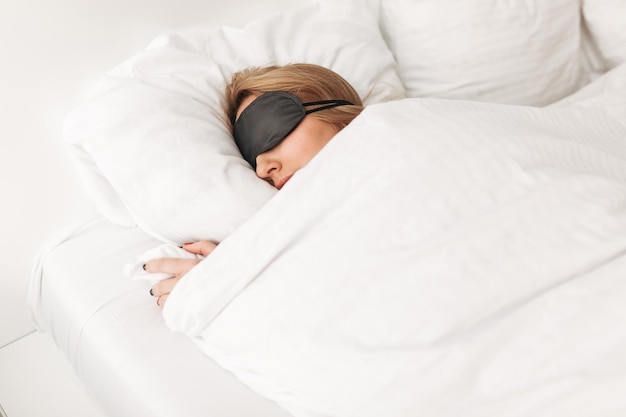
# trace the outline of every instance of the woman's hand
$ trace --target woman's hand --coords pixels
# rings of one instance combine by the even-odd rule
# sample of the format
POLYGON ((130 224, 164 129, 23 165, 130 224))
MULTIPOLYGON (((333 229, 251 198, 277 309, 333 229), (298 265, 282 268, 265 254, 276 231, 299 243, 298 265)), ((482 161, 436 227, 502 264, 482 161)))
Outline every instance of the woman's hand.
POLYGON ((205 257, 209 255, 217 246, 217 244, 211 241, 206 240, 202 240, 194 243, 183 243, 183 249, 191 253, 201 255, 205 257))
MULTIPOLYGON (((200 259, 166 258, 152 259, 144 265, 144 269, 149 272, 159 272, 173 275, 173 277, 162 280, 157 283, 151 288, 150 293, 152 296, 157 297, 157 305, 163 307, 169 295, 181 278, 196 265, 200 262, 200 259)), ((200 241, 193 243, 185 243, 182 248, 189 252, 207 257, 218 245, 209 241, 200 241)))

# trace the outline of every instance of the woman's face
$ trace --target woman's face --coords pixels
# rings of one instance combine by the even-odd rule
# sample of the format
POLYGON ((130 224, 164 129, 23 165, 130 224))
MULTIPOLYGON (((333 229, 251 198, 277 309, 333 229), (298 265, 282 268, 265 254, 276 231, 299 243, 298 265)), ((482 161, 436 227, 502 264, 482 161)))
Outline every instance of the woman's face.
MULTIPOLYGON (((258 155, 256 161, 257 165, 256 172, 257 176, 267 181, 276 188, 280 190, 294 173, 306 165, 330 140, 338 131, 334 126, 315 118, 306 116, 298 126, 274 148, 258 155)), ((245 98, 238 109, 236 117, 238 118, 241 113, 257 96, 253 95, 245 98)))

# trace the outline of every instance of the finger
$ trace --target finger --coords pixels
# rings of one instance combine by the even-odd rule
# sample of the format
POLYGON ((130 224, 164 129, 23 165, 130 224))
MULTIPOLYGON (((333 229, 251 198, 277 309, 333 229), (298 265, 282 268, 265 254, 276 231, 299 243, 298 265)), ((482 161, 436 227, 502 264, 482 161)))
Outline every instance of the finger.
POLYGON ((169 274, 176 276, 177 275, 182 275, 188 271, 200 261, 197 259, 171 258, 158 258, 149 261, 144 265, 144 269, 149 272, 155 272, 169 274))
POLYGON ((157 305, 162 308, 163 308, 167 299, 169 295, 170 294, 167 294, 163 295, 158 298, 157 299, 157 305))
POLYGON ((156 297, 160 297, 170 293, 176 285, 180 279, 180 277, 171 277, 173 278, 168 278, 160 281, 153 285, 151 289, 151 294, 156 297))
POLYGON ((183 244, 183 249, 191 253, 202 255, 206 257, 217 247, 216 243, 207 240, 204 240, 193 243, 187 243, 183 244))

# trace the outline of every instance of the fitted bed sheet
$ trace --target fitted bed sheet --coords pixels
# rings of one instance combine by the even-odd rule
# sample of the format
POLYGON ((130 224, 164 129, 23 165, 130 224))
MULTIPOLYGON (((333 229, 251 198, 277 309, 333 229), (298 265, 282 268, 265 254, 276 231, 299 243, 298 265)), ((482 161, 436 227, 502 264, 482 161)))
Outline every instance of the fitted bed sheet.
POLYGON ((67 357, 89 393, 109 416, 158 417, 230 416, 285 417, 289 415, 279 406, 255 393, 201 352, 190 339, 166 328, 154 298, 149 295, 149 283, 145 281, 132 281, 123 274, 123 266, 138 255, 160 243, 137 228, 128 228, 115 225, 104 219, 96 219, 73 229, 63 237, 53 242, 40 254, 29 297, 29 305, 40 330, 49 332, 60 349, 67 357))

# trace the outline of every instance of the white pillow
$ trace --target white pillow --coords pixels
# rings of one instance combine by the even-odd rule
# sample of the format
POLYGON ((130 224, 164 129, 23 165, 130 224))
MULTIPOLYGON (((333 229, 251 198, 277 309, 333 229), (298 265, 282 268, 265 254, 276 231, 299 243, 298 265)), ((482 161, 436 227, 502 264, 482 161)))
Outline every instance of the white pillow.
POLYGON ((221 241, 270 198, 276 190, 257 177, 240 155, 222 117, 220 102, 224 87, 233 72, 252 66, 301 62, 323 65, 337 72, 351 83, 367 104, 404 97, 404 90, 396 72, 394 60, 378 29, 378 7, 376 2, 323 0, 309 3, 297 9, 268 16, 241 28, 216 28, 175 33, 158 38, 144 51, 116 68, 104 77, 96 90, 93 100, 75 111, 66 121, 65 137, 75 155, 79 170, 96 204, 108 220, 125 225, 137 224, 157 239, 175 243, 205 239, 221 241))
POLYGON ((626 1, 622 0, 583 0, 583 15, 591 36, 604 60, 608 70, 622 63, 626 62, 626 1))
POLYGON ((384 0, 382 4, 382 25, 384 34, 396 59, 400 75, 410 97, 424 97, 464 99, 513 104, 543 106, 568 95, 589 81, 589 77, 581 62, 580 41, 580 5, 578 0, 538 0, 516 1, 478 0, 384 0))

